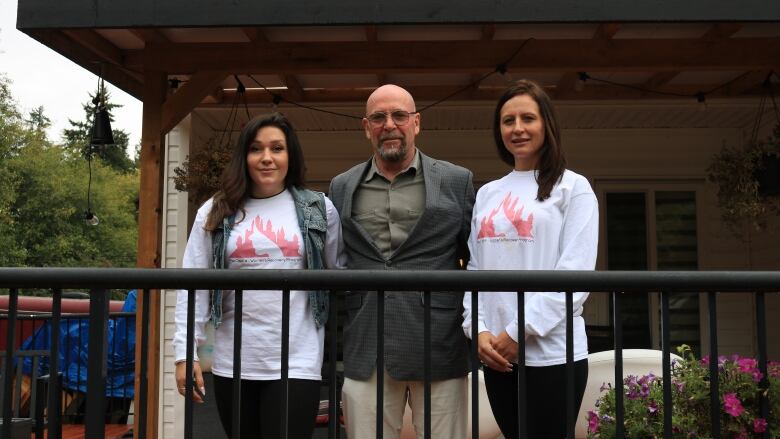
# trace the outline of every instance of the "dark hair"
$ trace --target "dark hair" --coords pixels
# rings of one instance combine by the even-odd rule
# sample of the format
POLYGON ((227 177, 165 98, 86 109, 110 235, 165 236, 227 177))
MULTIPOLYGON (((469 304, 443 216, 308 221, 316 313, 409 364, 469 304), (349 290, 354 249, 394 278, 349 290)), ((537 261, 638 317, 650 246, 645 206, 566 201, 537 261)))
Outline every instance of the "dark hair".
POLYGON ((507 89, 500 97, 496 105, 493 124, 494 139, 498 154, 503 161, 513 167, 515 166, 514 157, 506 148, 502 139, 500 122, 501 111, 506 102, 518 95, 528 95, 537 103, 544 128, 544 141, 540 149, 536 179, 538 185, 537 200, 542 202, 549 197, 554 185, 559 181, 565 171, 566 161, 561 145, 560 133, 554 108, 551 99, 543 89, 535 82, 525 79, 521 79, 507 89))
POLYGON ((279 128, 285 134, 288 156, 288 171, 285 177, 285 187, 304 187, 305 181, 305 163, 302 149, 294 128, 289 120, 279 112, 256 117, 249 121, 242 130, 230 161, 225 168, 221 177, 221 189, 213 196, 213 205, 204 228, 210 231, 217 229, 224 218, 235 213, 239 210, 243 210, 244 203, 251 193, 251 180, 247 166, 247 153, 259 130, 265 127, 271 126, 279 128))

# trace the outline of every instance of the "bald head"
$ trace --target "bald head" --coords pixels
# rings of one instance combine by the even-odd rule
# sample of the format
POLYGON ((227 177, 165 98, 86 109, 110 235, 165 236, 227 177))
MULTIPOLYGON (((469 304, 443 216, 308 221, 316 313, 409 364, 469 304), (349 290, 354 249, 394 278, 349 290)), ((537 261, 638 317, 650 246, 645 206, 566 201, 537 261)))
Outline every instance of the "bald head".
POLYGON ((401 170, 409 166, 416 153, 415 138, 420 130, 420 115, 416 110, 413 98, 409 92, 399 86, 388 84, 377 88, 368 98, 366 104, 366 116, 362 121, 366 136, 372 144, 377 165, 385 176, 391 179, 401 170), (379 121, 370 122, 368 116, 380 114, 379 121), (404 115, 400 118, 391 116, 395 113, 404 115))
POLYGON ((387 99, 403 102, 408 107, 407 111, 414 112, 416 109, 413 97, 408 91, 396 85, 390 84, 386 84, 376 89, 368 98, 366 104, 366 114, 370 114, 373 112, 373 108, 378 101, 389 100, 387 99))

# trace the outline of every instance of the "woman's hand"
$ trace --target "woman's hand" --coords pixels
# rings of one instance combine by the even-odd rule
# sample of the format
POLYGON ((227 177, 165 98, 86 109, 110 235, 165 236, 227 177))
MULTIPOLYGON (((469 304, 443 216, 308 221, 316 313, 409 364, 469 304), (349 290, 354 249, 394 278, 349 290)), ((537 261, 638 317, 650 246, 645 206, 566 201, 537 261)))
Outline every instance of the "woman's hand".
MULTIPOLYGON (((193 391, 193 400, 200 403, 204 402, 203 397, 205 397, 205 387, 200 366, 198 361, 193 361, 193 368, 194 386, 193 391)), ((185 396, 186 387, 186 361, 181 361, 176 364, 175 377, 178 391, 180 395, 185 396)))
POLYGON ((506 331, 504 331, 492 340, 492 347, 504 358, 511 362, 517 363, 518 361, 519 344, 510 337, 506 331))
POLYGON ((487 366, 497 371, 504 372, 508 372, 512 370, 511 363, 495 349, 494 345, 497 339, 493 334, 488 331, 482 331, 478 337, 478 355, 480 360, 487 366))

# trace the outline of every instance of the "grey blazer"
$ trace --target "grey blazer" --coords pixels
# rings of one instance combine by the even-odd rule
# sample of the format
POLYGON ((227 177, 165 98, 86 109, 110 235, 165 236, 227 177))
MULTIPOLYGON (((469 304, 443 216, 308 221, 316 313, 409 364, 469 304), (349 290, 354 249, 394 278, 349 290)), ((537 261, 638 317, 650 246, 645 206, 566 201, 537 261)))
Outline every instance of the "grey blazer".
MULTIPOLYGON (((407 238, 388 259, 383 256, 367 232, 352 218, 352 202, 354 193, 370 167, 370 160, 354 167, 332 179, 329 195, 341 217, 344 243, 350 269, 456 269, 459 257, 468 260, 467 242, 475 196, 471 171, 444 161, 435 160, 421 153, 421 162, 425 183, 426 198, 425 209, 407 238)), ((419 292, 392 292, 385 292, 385 367, 391 377, 397 380, 423 380, 423 294, 419 292)), ((463 292, 433 292, 431 300, 431 347, 432 381, 465 376, 469 369, 467 341, 461 328, 463 292)), ((344 357, 345 377, 364 381, 370 377, 376 365, 376 292, 351 291, 346 293, 345 304, 348 318, 344 324, 344 357)))

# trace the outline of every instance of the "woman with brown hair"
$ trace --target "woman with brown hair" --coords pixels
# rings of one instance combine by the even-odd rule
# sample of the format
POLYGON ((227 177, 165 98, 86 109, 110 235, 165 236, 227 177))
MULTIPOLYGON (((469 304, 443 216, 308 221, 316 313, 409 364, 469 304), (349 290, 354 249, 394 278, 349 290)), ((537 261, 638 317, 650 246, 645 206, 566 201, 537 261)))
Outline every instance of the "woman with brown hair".
MULTIPOLYGON (((470 258, 468 270, 594 270, 598 237, 598 207, 596 198, 586 178, 567 169, 555 113, 550 98, 538 84, 522 79, 504 92, 496 105, 493 128, 495 144, 500 158, 514 169, 505 177, 488 183, 479 190, 474 207, 469 242, 470 258)), ((484 364, 485 383, 492 411, 504 436, 509 439, 518 437, 518 349, 526 349, 526 382, 520 384, 526 393, 528 404, 526 423, 528 438, 558 438, 566 437, 566 326, 565 295, 557 292, 525 292, 525 327, 518 328, 516 291, 479 293, 478 316, 478 356, 484 364)), ((588 292, 575 292, 573 296, 574 307, 575 417, 581 402, 587 379, 587 342, 582 311, 588 292)), ((464 332, 471 338, 471 297, 464 296, 464 332)))
MULTIPOLYGON (((233 155, 222 176, 222 189, 199 208, 186 248, 182 266, 187 268, 264 269, 302 269, 342 268, 344 263, 339 216, 332 203, 322 194, 304 188, 305 167, 302 149, 291 123, 280 113, 254 118, 243 128, 233 155)), ((243 298, 241 356, 241 437, 280 437, 281 401, 281 345, 282 291, 244 291, 243 298)), ((324 326, 328 313, 327 294, 319 291, 291 291, 289 311, 289 400, 288 429, 290 437, 311 437, 318 408, 324 337, 324 326)), ((234 292, 197 290, 196 295, 195 343, 204 342, 204 326, 209 319, 216 327, 212 371, 214 378, 214 396, 222 425, 230 438, 232 427, 234 292)), ((176 379, 179 393, 185 395, 187 291, 178 294, 175 318, 176 330, 173 343, 176 357, 176 379)), ((195 384, 202 394, 193 396, 196 401, 202 401, 203 381, 197 354, 193 365, 195 384)))

